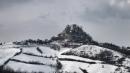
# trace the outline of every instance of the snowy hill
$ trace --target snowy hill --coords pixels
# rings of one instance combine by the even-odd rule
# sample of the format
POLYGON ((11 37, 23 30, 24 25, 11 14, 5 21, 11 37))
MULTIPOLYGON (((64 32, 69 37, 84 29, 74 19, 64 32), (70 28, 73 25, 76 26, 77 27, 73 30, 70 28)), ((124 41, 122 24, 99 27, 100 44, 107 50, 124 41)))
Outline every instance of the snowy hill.
POLYGON ((67 50, 61 53, 60 57, 59 55, 59 60, 60 58, 62 65, 63 63, 63 68, 65 72, 73 72, 82 73, 80 69, 81 68, 85 70, 89 73, 105 73, 103 72, 108 73, 130 73, 128 72, 130 65, 130 59, 128 58, 124 58, 124 55, 118 52, 105 48, 93 45, 83 45, 83 46, 73 49, 67 50), (100 55, 100 54, 105 51, 106 51, 104 54, 100 55), (108 52, 110 52, 110 54, 105 54, 108 52))
MULTIPOLYGON (((125 62, 124 60, 121 67, 121 65, 119 66, 115 64, 104 63, 106 62, 104 61, 99 59, 95 59, 89 58, 91 57, 95 57, 102 52, 106 50, 112 52, 112 55, 118 57, 118 59, 122 58, 123 56, 123 54, 116 52, 112 50, 96 46, 92 45, 84 45, 80 47, 74 49, 70 48, 62 48, 62 50, 58 51, 52 49, 48 47, 39 45, 35 46, 21 46, 17 45, 17 48, 13 43, 11 48, 11 44, 6 44, 6 50, 5 48, 5 44, 0 50, 0 63, 1 67, 4 67, 4 69, 12 70, 15 71, 19 73, 19 71, 21 72, 25 72, 29 73, 33 72, 40 73, 38 72, 45 73, 83 73, 83 70, 87 71, 89 73, 96 73, 94 72, 101 73, 105 73, 103 72, 110 73, 121 73, 119 72, 125 73, 129 73, 128 71, 129 69, 130 59, 128 58, 127 57, 125 62), (91 56, 89 57, 81 57, 83 56, 87 56, 85 55, 91 56), (68 53, 72 52, 71 53, 73 54, 66 54, 68 53), (15 46, 16 48, 12 48, 15 46), (109 70, 109 71, 106 70, 110 69, 109 70), (38 49, 39 47, 39 51, 38 49)), ((116 60, 115 58, 114 60, 116 60)))
POLYGON ((70 50, 63 53, 61 54, 64 55, 73 55, 82 57, 86 58, 99 59, 101 58, 99 57, 104 58, 104 61, 106 56, 106 59, 110 58, 114 61, 116 61, 121 58, 123 58, 123 54, 122 54, 118 52, 116 52, 112 50, 105 48, 93 45, 83 45, 83 46, 73 49, 70 50))
POLYGON ((123 49, 118 46, 108 43, 99 43, 93 40, 91 36, 84 32, 83 29, 75 24, 71 25, 68 25, 62 32, 48 40, 43 40, 37 39, 39 40, 33 40, 31 39, 18 42, 2 43, 0 46, 0 73, 130 73, 130 62, 129 51, 126 50, 128 49, 123 49))

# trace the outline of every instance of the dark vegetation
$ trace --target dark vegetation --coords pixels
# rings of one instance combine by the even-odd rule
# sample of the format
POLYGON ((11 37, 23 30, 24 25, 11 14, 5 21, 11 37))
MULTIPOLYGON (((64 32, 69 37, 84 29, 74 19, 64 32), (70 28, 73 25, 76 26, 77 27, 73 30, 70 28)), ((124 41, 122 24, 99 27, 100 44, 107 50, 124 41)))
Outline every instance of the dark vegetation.
MULTIPOLYGON (((0 73, 21 73, 21 72, 16 72, 12 69, 8 67, 7 68, 1 67, 0 68, 0 73)), ((25 73, 23 71, 22 73, 25 73)))
POLYGON ((38 52, 42 54, 43 53, 41 49, 38 47, 36 48, 38 52))
POLYGON ((48 42, 48 40, 44 40, 36 39, 38 40, 29 39, 27 40, 26 40, 18 42, 17 41, 12 43, 15 43, 13 44, 20 45, 30 45, 34 44, 41 45, 49 43, 48 42))
POLYGON ((31 56, 42 57, 44 56, 41 55, 36 55, 32 53, 21 53, 23 54, 31 56))
POLYGON ((82 43, 89 43, 93 40, 91 36, 85 32, 84 33, 83 29, 75 24, 71 25, 67 25, 65 29, 62 33, 58 34, 58 36, 56 37, 52 37, 51 40, 54 41, 60 41, 58 40, 63 41, 67 39, 67 42, 71 42, 82 43))
MULTIPOLYGON (((9 67, 0 67, 0 73, 29 73, 29 72, 17 70, 18 71, 15 71, 9 67)), ((45 73, 43 72, 30 72, 33 73, 45 73)), ((57 73, 56 71, 55 73, 57 73)))
POLYGON ((111 64, 115 64, 116 61, 113 60, 113 53, 111 51, 107 51, 106 49, 106 51, 102 51, 100 54, 96 55, 96 59, 98 59, 102 61, 106 61, 104 62, 111 64))
POLYGON ((49 44, 48 47, 50 47, 52 49, 56 50, 60 50, 60 46, 56 44, 49 44))
MULTIPOLYGON (((102 51, 101 53, 96 56, 96 59, 98 59, 105 62, 105 63, 117 65, 120 66, 118 65, 122 65, 122 64, 125 59, 124 57, 120 58, 116 60, 115 59, 114 60, 115 56, 113 56, 113 53, 110 51, 104 50, 106 51, 102 51)), ((116 56, 116 58, 117 57, 119 56, 116 56)))
POLYGON ((79 68, 83 73, 88 73, 85 69, 79 68))
POLYGON ((130 52, 129 47, 121 47, 117 45, 110 43, 100 43, 102 44, 98 45, 99 46, 110 49, 116 51, 117 51, 126 55, 130 55, 130 52))
POLYGON ((57 66, 56 66, 58 70, 62 68, 63 67, 60 61, 59 60, 58 58, 56 61, 57 62, 57 66))
POLYGON ((1 46, 3 44, 1 43, 0 43, 1 46))

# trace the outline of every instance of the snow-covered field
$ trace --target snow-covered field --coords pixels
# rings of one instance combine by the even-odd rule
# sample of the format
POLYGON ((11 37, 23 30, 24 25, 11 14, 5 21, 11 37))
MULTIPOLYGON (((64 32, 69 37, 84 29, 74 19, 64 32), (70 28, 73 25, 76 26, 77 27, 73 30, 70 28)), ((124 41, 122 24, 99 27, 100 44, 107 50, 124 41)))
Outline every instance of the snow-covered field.
POLYGON ((16 45, 12 44, 7 44, 2 46, 1 45, 0 52, 0 66, 4 66, 4 68, 8 68, 12 69, 16 71, 27 72, 31 73, 32 72, 37 72, 52 73, 57 72, 57 60, 58 58, 56 57, 57 51, 54 50, 49 48, 49 47, 42 46, 29 47, 25 46, 27 47, 23 46, 25 47, 18 46, 21 48, 12 48, 16 45), (37 47, 39 47, 39 48, 42 52, 41 54, 37 49, 37 47))
MULTIPOLYGON (((61 50, 57 51, 52 49, 48 47, 42 46, 33 46, 29 47, 29 46, 24 47, 15 45, 13 44, 7 44, 2 46, 1 45, 0 52, 0 66, 4 66, 4 68, 10 68, 16 71, 26 72, 30 73, 32 72, 57 73, 61 72, 64 73, 83 73, 82 69, 83 70, 87 71, 89 73, 129 73, 125 67, 119 67, 115 65, 105 64, 104 65, 103 61, 97 60, 93 60, 91 59, 78 56, 85 53, 91 56, 95 56, 101 52, 105 50, 111 51, 112 52, 114 56, 118 56, 119 58, 123 57, 123 55, 115 51, 100 47, 91 45, 84 45, 75 49, 69 48, 62 48, 61 50), (70 51, 79 55, 62 55, 63 53, 70 52, 70 51), (60 69, 57 68, 57 62, 59 62, 62 64, 62 68, 60 69), (15 48, 15 47, 19 47, 20 48, 15 48)), ((128 58, 127 57, 123 63, 124 65, 129 67, 130 63, 130 59, 128 58)))
MULTIPOLYGON (((85 55, 86 54, 90 56, 94 56, 94 57, 101 53, 102 52, 107 50, 108 51, 112 52, 113 57, 119 58, 118 59, 123 57, 123 54, 120 53, 109 49, 96 46, 92 45, 83 45, 83 46, 73 49, 67 49, 60 52, 61 55, 57 56, 60 58, 61 58, 61 62, 63 65, 63 72, 70 72, 75 73, 73 72, 80 73, 84 73, 80 70, 82 69, 86 70, 89 73, 130 73, 127 69, 124 68, 126 67, 120 67, 115 65, 109 64, 104 64, 102 61, 98 60, 94 60, 82 57, 81 55, 85 55), (66 55, 63 53, 69 53, 67 52, 74 54, 72 55, 66 55), (94 63, 89 63, 91 62, 96 62, 94 63)), ((130 67, 130 59, 126 58, 126 59, 127 60, 122 63, 125 64, 124 66, 130 67)))
POLYGON ((48 65, 56 65, 56 58, 47 58, 34 56, 24 54, 20 54, 20 55, 14 57, 11 59, 14 59, 26 62, 35 62, 48 65))
POLYGON ((22 47, 23 53, 27 53, 37 55, 42 55, 37 51, 36 47, 24 47, 23 49, 22 47))
POLYGON ((5 67, 8 67, 16 71, 26 72, 30 73, 33 72, 41 72, 48 73, 52 73, 56 72, 56 69, 53 67, 52 67, 45 65, 39 65, 27 64, 19 62, 10 61, 5 67))
POLYGON ((43 51, 42 55, 45 56, 50 56, 54 57, 57 56, 58 52, 58 51, 51 49, 49 48, 51 47, 47 47, 43 46, 42 47, 38 47, 43 51))
POLYGON ((126 71, 128 70, 123 69, 125 68, 120 68, 120 70, 116 70, 119 68, 117 66, 106 64, 90 64, 77 62, 69 61, 61 61, 62 65, 63 63, 63 68, 62 68, 64 73, 70 72, 71 73, 75 73, 73 72, 80 73, 84 73, 80 70, 83 69, 85 70, 89 73, 130 73, 126 71))
POLYGON ((1 48, 0 51, 0 66, 4 64, 5 62, 6 61, 12 57, 18 52, 20 52, 20 50, 15 48, 8 48, 10 49, 1 48))

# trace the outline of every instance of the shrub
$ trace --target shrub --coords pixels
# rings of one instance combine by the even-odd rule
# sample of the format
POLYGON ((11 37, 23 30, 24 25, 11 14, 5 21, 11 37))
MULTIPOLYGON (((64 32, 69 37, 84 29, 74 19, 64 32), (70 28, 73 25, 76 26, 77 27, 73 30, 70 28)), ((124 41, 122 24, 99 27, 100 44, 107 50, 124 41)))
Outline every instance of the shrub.
POLYGON ((59 60, 59 59, 56 60, 57 64, 57 69, 61 69, 62 67, 62 65, 60 61, 59 60))
POLYGON ((113 58, 113 53, 110 51, 104 50, 106 51, 103 51, 99 54, 98 54, 96 58, 102 61, 106 61, 104 62, 109 63, 111 64, 115 63, 114 59, 113 58))

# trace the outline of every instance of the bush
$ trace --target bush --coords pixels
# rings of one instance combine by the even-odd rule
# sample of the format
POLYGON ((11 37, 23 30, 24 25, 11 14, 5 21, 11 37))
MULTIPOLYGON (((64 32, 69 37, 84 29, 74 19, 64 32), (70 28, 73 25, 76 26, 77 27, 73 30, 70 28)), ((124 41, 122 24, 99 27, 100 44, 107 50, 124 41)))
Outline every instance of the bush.
POLYGON ((120 46, 110 43, 101 43, 97 46, 99 46, 110 49, 116 51, 117 51, 126 55, 130 55, 130 52, 129 47, 123 47, 121 48, 120 46))
POLYGON ((26 40, 18 42, 17 41, 12 43, 15 43, 13 44, 20 45, 27 45, 34 44, 41 45, 46 44, 50 41, 46 39, 47 40, 41 40, 39 39, 35 40, 29 39, 27 40, 26 40))
POLYGON ((0 73, 15 73, 13 69, 12 71, 12 69, 8 67, 9 68, 0 67, 0 73))
POLYGON ((1 46, 3 44, 1 43, 0 43, 1 46))
POLYGON ((15 71, 9 67, 0 67, 0 73, 27 73, 27 72, 15 71))
POLYGON ((57 69, 61 69, 62 67, 62 65, 60 61, 59 60, 59 59, 56 60, 57 64, 57 69))
POLYGON ((50 44, 49 47, 55 50, 60 50, 60 46, 59 46, 55 44, 50 44))
POLYGON ((99 54, 98 54, 96 58, 102 61, 105 61, 106 63, 115 64, 115 62, 113 58, 113 53, 110 51, 104 50, 106 51, 103 51, 99 54))

